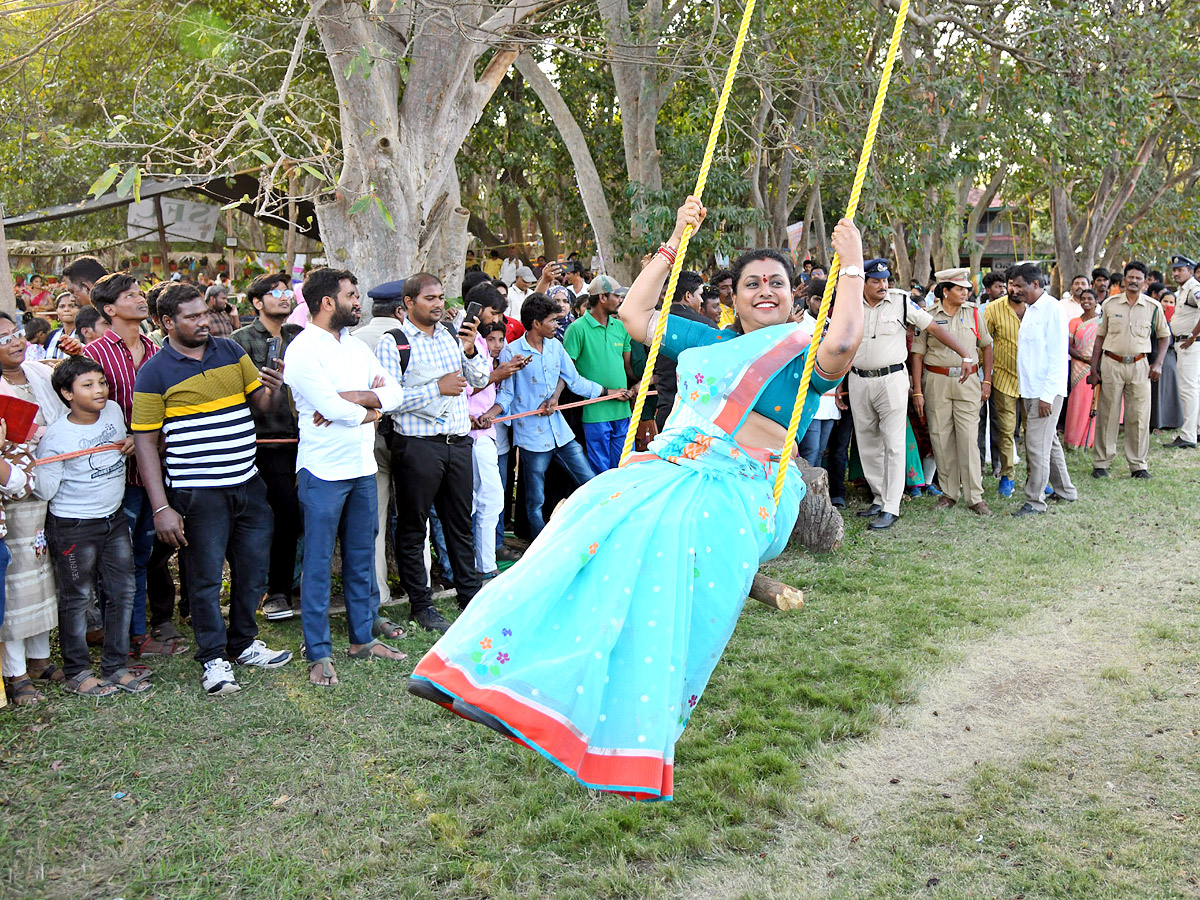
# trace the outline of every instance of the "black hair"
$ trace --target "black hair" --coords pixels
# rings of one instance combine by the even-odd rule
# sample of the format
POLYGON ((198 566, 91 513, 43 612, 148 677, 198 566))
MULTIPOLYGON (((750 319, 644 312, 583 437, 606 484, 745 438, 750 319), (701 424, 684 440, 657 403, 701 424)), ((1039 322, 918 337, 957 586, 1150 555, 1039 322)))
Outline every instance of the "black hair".
POLYGON ((1122 276, 1126 275, 1132 270, 1136 270, 1142 273, 1144 276, 1148 274, 1148 268, 1146 264, 1139 260, 1131 260, 1126 263, 1122 271, 1122 276))
POLYGON ((1106 267, 1095 267, 1091 273, 1091 278, 1093 281, 1098 278, 1111 279, 1111 272, 1106 267))
POLYGON ((810 279, 807 286, 808 290, 808 297, 815 297, 823 299, 827 284, 828 279, 817 277, 810 279))
POLYGON ((152 286, 146 293, 147 304, 149 313, 152 319, 159 317, 158 302, 159 297, 164 290, 171 284, 171 282, 159 281, 152 286))
POLYGON ((492 249, 489 254, 489 257, 493 259, 500 259, 500 254, 498 250, 492 249))
POLYGON ((55 367, 51 377, 52 387, 63 403, 69 407, 70 403, 64 395, 64 391, 73 391, 74 384, 76 379, 89 373, 105 374, 101 364, 86 355, 80 354, 75 356, 69 356, 55 367))
POLYGON ((161 319, 176 318, 180 306, 195 299, 203 299, 203 296, 196 286, 180 282, 176 282, 168 285, 158 296, 158 313, 161 319))
POLYGON ((375 300, 372 305, 372 317, 395 318, 396 310, 402 307, 402 297, 392 297, 387 299, 375 300))
POLYGON ((357 278, 348 270, 344 270, 327 267, 319 267, 309 272, 305 277, 302 288, 303 295, 311 316, 314 317, 320 312, 322 300, 326 297, 336 298, 340 291, 340 284, 342 280, 349 280, 352 285, 357 285, 357 278))
POLYGON ((261 299, 277 285, 281 284, 286 288, 290 287, 290 278, 286 273, 280 272, 261 275, 255 278, 248 287, 246 292, 247 298, 251 303, 252 309, 254 299, 261 299))
MULTIPOLYGON (((761 248, 744 252, 733 264, 728 275, 733 277, 733 285, 735 293, 745 267, 754 261, 775 261, 783 267, 788 281, 789 291, 795 283, 795 277, 790 259, 781 251, 771 248, 761 248)), ((718 283, 724 273, 720 272, 713 282, 718 283)))
POLYGON ((988 273, 983 277, 982 284, 985 290, 997 283, 1006 282, 1006 278, 1007 274, 1005 270, 995 270, 988 273))
POLYGON ((84 328, 89 328, 94 329, 98 321, 103 318, 99 310, 92 306, 88 306, 81 308, 76 317, 75 324, 75 331, 81 334, 84 328))
POLYGON ((52 330, 51 323, 46 319, 39 317, 35 317, 28 320, 25 324, 25 336, 27 341, 32 341, 38 335, 44 333, 48 334, 52 330))
POLYGON ((11 315, 4 311, 0 309, 0 320, 6 320, 15 325, 17 325, 16 321, 11 315))
POLYGON ((1035 284, 1044 287, 1044 274, 1041 269, 1036 263, 1030 262, 1015 266, 1009 269, 1008 276, 1010 280, 1014 280, 1019 277, 1027 284, 1031 285, 1035 284))
POLYGON ((1086 294, 1090 294, 1095 301, 1099 302, 1099 299, 1096 293, 1092 288, 1089 287, 1084 289, 1080 293, 1081 297, 1086 294))
POLYGON ((703 287, 702 294, 702 300, 706 301, 720 298, 719 290, 714 286, 710 284, 703 287))
POLYGON ((92 256, 84 256, 76 259, 63 268, 62 275, 76 282, 89 282, 94 284, 109 273, 103 264, 96 258, 92 256))
POLYGON ((1164 275, 1162 271, 1155 269, 1148 271, 1148 279, 1154 282, 1164 282, 1164 275))
POLYGON ((477 269, 473 271, 468 271, 464 276, 461 287, 461 297, 466 298, 472 289, 478 285, 484 283, 491 283, 489 275, 477 269))
POLYGON ((506 333, 506 327, 505 323, 494 321, 480 326, 478 330, 478 334, 485 339, 491 334, 497 332, 506 333))
POLYGON ((1090 281, 1085 273, 1079 272, 1071 279, 1071 283, 1080 278, 1086 279, 1090 281))
POLYGON ((491 308, 497 313, 502 315, 506 312, 508 305, 507 300, 491 282, 488 280, 477 284, 464 296, 464 306, 472 302, 477 302, 483 307, 491 308))
POLYGON ((116 303, 120 295, 130 288, 138 285, 137 279, 127 273, 112 273, 101 278, 93 285, 91 296, 93 305, 98 309, 105 320, 111 323, 112 317, 106 308, 108 305, 116 303))
MULTIPOLYGON (((1145 290, 1145 293, 1153 298, 1158 299, 1159 293, 1167 290, 1167 285, 1161 281, 1152 281, 1145 290)), ((27 338, 29 337, 28 326, 27 327, 27 338)))
POLYGON ((420 272, 406 278, 402 295, 407 307, 407 301, 414 300, 431 284, 441 284, 440 278, 428 272, 420 272))
MULTIPOLYGON (((711 284, 714 286, 719 286, 720 282, 734 277, 732 272, 727 269, 721 269, 716 272, 711 280, 711 284)), ((734 279, 734 283, 736 286, 736 279, 734 279)))
POLYGON ((693 293, 702 288, 703 284, 703 278, 698 272, 692 271, 682 271, 679 276, 673 302, 676 303, 682 303, 686 294, 693 293))
POLYGON ((557 301, 552 300, 544 293, 536 292, 527 296, 521 305, 521 321, 526 330, 530 330, 535 321, 541 321, 552 315, 561 313, 561 309, 557 301))

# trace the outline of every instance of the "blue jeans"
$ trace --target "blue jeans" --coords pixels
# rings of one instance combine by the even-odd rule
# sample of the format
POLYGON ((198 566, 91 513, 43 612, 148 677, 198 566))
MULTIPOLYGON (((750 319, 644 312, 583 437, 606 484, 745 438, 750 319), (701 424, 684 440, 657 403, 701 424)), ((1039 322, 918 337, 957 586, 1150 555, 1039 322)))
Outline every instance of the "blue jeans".
POLYGON ((220 657, 234 662, 257 637, 256 609, 266 587, 273 520, 264 483, 257 476, 237 486, 171 490, 169 496, 172 507, 183 516, 188 544, 180 552, 191 608, 191 622, 197 646, 194 658, 202 664, 220 657), (231 580, 228 627, 223 619, 220 607, 223 567, 227 558, 230 566, 231 580))
POLYGON ((135 589, 129 629, 131 638, 147 634, 147 572, 149 560, 154 549, 155 531, 151 506, 145 488, 127 485, 124 492, 123 507, 132 540, 135 589))
POLYGON ((523 472, 526 478, 526 510, 532 537, 536 537, 545 527, 542 510, 545 500, 545 473, 553 458, 580 486, 596 476, 578 441, 572 440, 564 445, 547 451, 532 451, 521 448, 521 459, 524 464, 523 472))
POLYGON ((3 625, 5 610, 5 594, 4 585, 6 572, 12 558, 11 553, 7 547, 5 539, 0 536, 0 625, 3 625))
POLYGON ((429 513, 429 522, 432 542, 436 551, 436 563, 440 566, 444 583, 454 583, 453 573, 449 558, 449 554, 442 525, 437 516, 435 508, 431 507, 429 513))
POLYGON ((130 535, 125 514, 119 510, 106 518, 94 519, 61 518, 49 513, 46 528, 49 548, 54 564, 58 593, 59 638, 65 676, 72 678, 91 667, 89 650, 86 640, 88 611, 94 601, 98 576, 106 597, 104 616, 104 647, 100 673, 107 677, 128 665, 130 646, 128 625, 135 591, 130 535))
POLYGON ((603 472, 618 466, 630 420, 625 418, 618 420, 596 423, 583 423, 583 428, 588 462, 595 473, 603 472))
POLYGON ((379 594, 374 565, 374 547, 378 527, 376 482, 373 474, 353 479, 324 481, 303 468, 297 475, 298 494, 304 517, 304 562, 301 585, 301 620, 308 661, 332 656, 332 641, 329 622, 332 558, 336 538, 341 538, 342 576, 350 643, 360 645, 371 643, 374 618, 379 605, 379 594))
POLYGON ((822 467, 824 455, 834 426, 838 420, 833 419, 821 420, 814 419, 799 444, 799 453, 812 467, 822 467))

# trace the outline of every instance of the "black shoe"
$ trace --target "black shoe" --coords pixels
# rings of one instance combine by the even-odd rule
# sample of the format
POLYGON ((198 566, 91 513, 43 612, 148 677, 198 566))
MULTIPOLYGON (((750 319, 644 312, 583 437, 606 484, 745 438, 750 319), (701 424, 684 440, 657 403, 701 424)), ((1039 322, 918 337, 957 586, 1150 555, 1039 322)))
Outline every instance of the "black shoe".
POLYGON ((868 524, 868 528, 875 530, 883 530, 892 527, 898 519, 898 515, 887 512, 880 512, 876 518, 868 524))
POLYGON ((1105 478, 1109 476, 1107 469, 1101 468, 1093 468, 1091 475, 1091 477, 1098 479, 1101 478, 1105 478))
POLYGON ((846 505, 844 498, 840 497, 831 497, 831 503, 834 508, 844 509, 846 505))
POLYGON ((455 699, 451 708, 455 713, 464 718, 485 726, 508 738, 516 740, 516 736, 512 730, 500 720, 494 716, 473 705, 459 699, 455 699))
POLYGON ((879 515, 882 511, 881 504, 873 504, 866 509, 857 512, 857 516, 865 518, 873 518, 879 515))
POLYGON ((522 554, 520 551, 513 550, 504 545, 496 548, 496 557, 497 561, 516 562, 521 558, 522 554))
POLYGON ((1162 445, 1167 448, 1186 449, 1194 449, 1198 446, 1195 442, 1190 442, 1186 441, 1180 437, 1176 437, 1172 442, 1162 445))
POLYGON ((450 626, 437 609, 433 607, 423 609, 415 611, 411 614, 412 620, 425 629, 442 633, 446 633, 450 626))
POLYGON ((1149 479, 1152 477, 1149 471, 1145 469, 1141 469, 1131 472, 1131 478, 1140 479, 1149 479))
POLYGON ((1013 516, 1021 517, 1026 516, 1043 514, 1043 512, 1034 508, 1028 501, 1012 513, 1013 516))
POLYGON ((1070 502, 1075 502, 1075 498, 1067 498, 1062 495, 1060 495, 1056 492, 1046 495, 1046 500, 1049 501, 1069 503, 1070 502))

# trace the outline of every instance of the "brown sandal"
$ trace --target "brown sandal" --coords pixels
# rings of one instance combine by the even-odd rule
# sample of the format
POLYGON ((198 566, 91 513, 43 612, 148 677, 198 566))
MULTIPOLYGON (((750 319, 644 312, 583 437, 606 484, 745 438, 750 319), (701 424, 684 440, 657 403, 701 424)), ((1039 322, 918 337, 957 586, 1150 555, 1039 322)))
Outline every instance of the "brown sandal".
POLYGON ((27 659, 27 666, 28 674, 32 681, 44 684, 57 683, 62 684, 66 679, 65 672, 58 666, 54 664, 49 660, 33 659, 27 659))
POLYGON ((21 676, 5 677, 4 681, 8 697, 15 706, 30 706, 35 705, 45 700, 44 694, 36 688, 28 675, 21 676))
POLYGON ((178 639, 173 639, 165 641, 158 641, 148 635, 144 635, 130 641, 130 656, 134 658, 140 658, 144 656, 173 656, 185 653, 189 650, 188 646, 178 639))

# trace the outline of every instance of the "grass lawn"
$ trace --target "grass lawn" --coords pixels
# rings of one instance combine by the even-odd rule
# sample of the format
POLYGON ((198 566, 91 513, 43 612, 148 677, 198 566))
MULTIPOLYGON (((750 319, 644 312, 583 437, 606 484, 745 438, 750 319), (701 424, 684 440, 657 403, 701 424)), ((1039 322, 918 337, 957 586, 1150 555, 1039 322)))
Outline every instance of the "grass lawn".
MULTIPOLYGON (((966 662, 981 644, 1043 623, 1046 612, 1070 616, 1104 581, 1112 591, 1130 585, 1128 604, 1164 604, 1197 595, 1188 553, 1199 526, 1200 454, 1152 451, 1153 481, 1088 477, 1091 457, 1070 456, 1081 500, 1034 519, 979 519, 962 508, 934 514, 929 498, 906 503, 897 528, 875 535, 849 514, 846 546, 827 558, 793 553, 773 563, 768 573, 805 588, 807 605, 800 613, 780 614, 751 602, 677 750, 674 803, 639 804, 589 793, 540 757, 405 693, 406 674, 433 639, 417 628, 401 644, 411 659, 401 666, 343 661, 336 691, 311 689, 299 663, 274 672, 239 673, 244 691, 218 702, 203 696, 190 658, 155 663, 157 690, 147 697, 124 696, 98 707, 56 691, 40 709, 0 712, 0 898, 487 897, 676 897, 706 880, 774 862, 785 883, 788 835, 811 834, 825 852, 852 826, 835 790, 813 804, 831 770, 918 705, 927 681, 966 662)), ((973 772, 960 794, 915 799, 887 819, 894 838, 873 844, 829 882, 830 895, 887 897, 938 889, 929 896, 1067 896, 1076 884, 1089 897, 1200 897, 1181 873, 1200 840, 1197 774, 1197 699, 1182 700, 1176 676, 1145 683, 1141 649, 1196 677, 1195 611, 1174 616, 1165 608, 1137 629, 1138 650, 1087 684, 1109 698, 1110 717, 1071 719, 1052 735, 1015 735, 1022 747, 973 772), (1058 777, 1080 752, 1153 785, 1159 807, 1184 817, 1168 829, 1105 791, 1102 767, 1075 782, 1058 777), (1157 716, 1168 699, 1183 717, 1163 758, 1127 746, 1119 723, 1157 716), (963 836, 990 814, 997 840, 1027 848, 1020 868, 1004 867, 992 842, 987 860, 963 836)), ((299 622, 261 625, 267 644, 299 649, 299 622)), ((776 896, 769 879, 721 890, 739 897, 776 896)), ((989 503, 1001 514, 1020 504, 994 499, 995 480, 985 479, 989 503)), ((1120 617, 1119 603, 1092 610, 1092 615, 1120 617)), ((344 620, 336 619, 335 646, 345 647, 344 620)))

